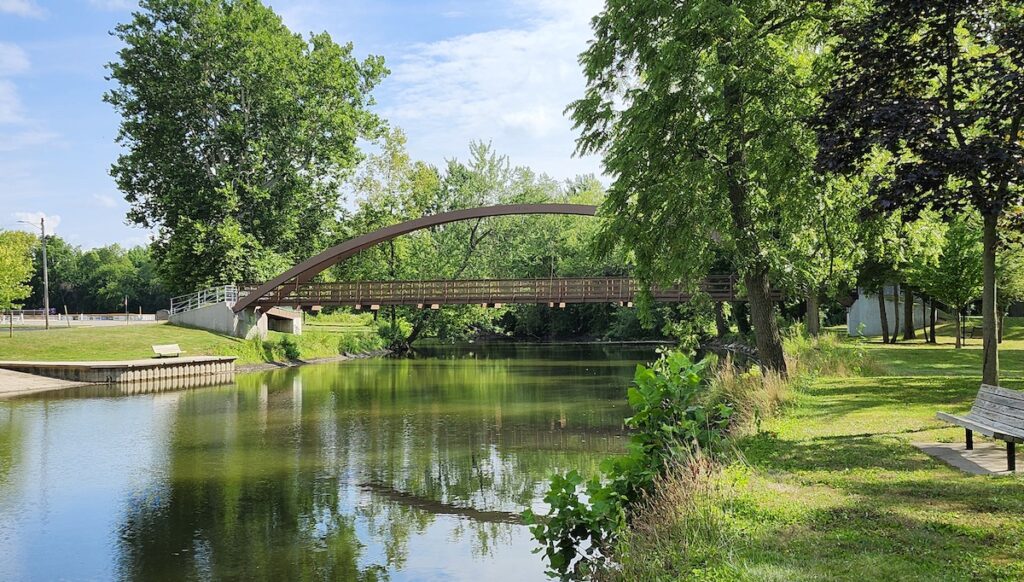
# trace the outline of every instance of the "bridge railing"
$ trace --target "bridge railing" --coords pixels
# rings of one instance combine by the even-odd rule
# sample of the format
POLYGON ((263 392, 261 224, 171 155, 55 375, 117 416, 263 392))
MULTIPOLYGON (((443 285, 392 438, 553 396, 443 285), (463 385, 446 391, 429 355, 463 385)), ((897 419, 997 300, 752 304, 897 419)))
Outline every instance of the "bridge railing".
POLYGON ((173 297, 170 301, 170 309, 169 311, 171 315, 184 312, 222 302, 233 303, 238 301, 239 297, 239 292, 237 287, 232 284, 204 289, 193 293, 173 297))
MULTIPOLYGON (((257 300, 258 305, 418 305, 521 303, 589 303, 624 302, 632 301, 639 293, 638 283, 630 277, 579 277, 573 278, 527 279, 387 281, 374 281, 284 284, 268 295, 257 300)), ((699 289, 718 301, 737 300, 736 277, 726 275, 709 277, 699 285, 699 289)), ((653 299, 664 301, 688 301, 692 295, 689 290, 678 286, 652 288, 653 299)), ((243 293, 253 286, 242 286, 243 293)))

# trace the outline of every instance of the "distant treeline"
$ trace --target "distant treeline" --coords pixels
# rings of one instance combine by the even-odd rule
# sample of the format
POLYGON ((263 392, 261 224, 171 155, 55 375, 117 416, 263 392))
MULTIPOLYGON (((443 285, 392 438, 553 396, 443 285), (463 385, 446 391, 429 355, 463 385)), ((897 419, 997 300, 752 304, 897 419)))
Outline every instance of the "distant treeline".
MULTIPOLYGON (((46 242, 51 309, 61 312, 66 308, 71 313, 124 312, 126 297, 129 311, 136 312, 140 309, 148 313, 167 307, 169 298, 155 271, 155 264, 147 247, 124 248, 116 244, 84 251, 79 247, 73 246, 58 236, 48 236, 46 242)), ((43 308, 43 278, 41 246, 37 245, 34 252, 34 272, 31 280, 32 294, 24 303, 27 308, 43 308)))

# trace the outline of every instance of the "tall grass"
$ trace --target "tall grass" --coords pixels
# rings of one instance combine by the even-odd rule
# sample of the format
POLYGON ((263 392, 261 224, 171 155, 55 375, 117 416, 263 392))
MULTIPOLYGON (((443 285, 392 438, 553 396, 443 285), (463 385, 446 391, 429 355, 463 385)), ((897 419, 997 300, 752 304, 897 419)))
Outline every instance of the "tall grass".
MULTIPOLYGON (((729 526, 729 511, 737 502, 731 486, 723 477, 721 468, 706 458, 698 457, 685 466, 671 471, 631 520, 629 529, 615 549, 615 557, 618 567, 605 573, 605 578, 619 580, 648 580, 653 575, 672 575, 671 579, 726 580, 736 579, 738 573, 729 560, 730 549, 743 542, 743 538, 729 526)), ((709 401, 728 403, 734 410, 729 430, 732 439, 760 431, 761 422, 778 414, 811 379, 818 376, 850 376, 878 373, 882 367, 869 357, 859 342, 844 342, 837 334, 824 334, 817 338, 809 338, 798 327, 787 334, 785 344, 788 377, 754 368, 742 370, 729 357, 722 360, 710 380, 709 401)))
POLYGON ((728 505, 733 498, 727 481, 721 477, 721 468, 709 459, 697 457, 684 466, 676 467, 658 482, 658 495, 646 499, 637 509, 628 531, 622 538, 616 557, 617 567, 603 572, 602 580, 650 580, 651 572, 658 572, 673 580, 730 580, 736 578, 725 557, 739 540, 728 526, 728 505))
POLYGON ((840 377, 881 374, 883 368, 869 356, 861 343, 844 341, 838 334, 827 333, 814 338, 805 335, 799 326, 788 333, 784 340, 788 378, 773 372, 762 372, 760 368, 741 369, 728 357, 722 361, 711 378, 710 402, 727 402, 734 410, 730 432, 735 437, 759 431, 761 422, 776 415, 793 398, 794 392, 814 378, 819 376, 840 377))
POLYGON ((219 347, 218 355, 236 355, 239 361, 247 363, 260 362, 281 362, 332 357, 338 355, 363 353, 379 350, 384 347, 384 340, 372 330, 367 331, 359 330, 341 332, 312 330, 307 328, 302 335, 295 335, 271 332, 266 340, 254 338, 219 347))

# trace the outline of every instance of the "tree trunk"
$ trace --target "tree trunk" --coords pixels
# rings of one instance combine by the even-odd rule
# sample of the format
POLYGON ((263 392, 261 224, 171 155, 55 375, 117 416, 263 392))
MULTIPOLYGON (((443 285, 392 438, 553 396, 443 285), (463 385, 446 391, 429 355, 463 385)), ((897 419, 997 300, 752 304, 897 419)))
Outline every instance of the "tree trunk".
POLYGON ((1005 322, 1005 313, 999 315, 998 322, 998 334, 997 343, 1001 344, 1003 341, 1003 334, 1005 322))
POLYGON ((930 314, 929 318, 930 332, 930 342, 933 344, 937 344, 936 326, 937 310, 934 298, 929 301, 930 309, 929 307, 930 314))
POLYGON ((983 332, 983 360, 982 383, 998 386, 999 378, 999 371, 997 325, 996 253, 998 212, 992 212, 984 214, 983 242, 983 285, 982 308, 983 332))
POLYGON ((904 340, 912 340, 916 339, 916 329, 913 321, 914 315, 913 309, 914 307, 914 298, 912 290, 908 287, 904 287, 904 340))
POLYGON ((724 311, 724 307, 722 302, 716 301, 714 304, 714 311, 717 336, 719 338, 724 338, 730 331, 727 319, 725 318, 724 311))
POLYGON ((749 318, 749 310, 746 302, 733 302, 733 313, 735 317, 738 332, 743 336, 750 334, 751 330, 751 326, 749 318))
POLYGON ((930 339, 928 331, 927 306, 928 301, 925 295, 921 295, 922 309, 922 321, 922 326, 921 330, 924 342, 926 343, 930 343, 930 339))
POLYGON ((956 319, 955 332, 956 336, 955 345, 956 349, 961 349, 963 340, 963 330, 962 323, 964 316, 963 310, 961 309, 955 310, 956 315, 956 319))
POLYGON ((745 277, 752 323, 755 334, 755 340, 762 366, 785 376, 787 371, 782 344, 781 335, 776 321, 773 303, 770 297, 770 284, 766 268, 750 270, 745 277))
POLYGON ((889 342, 893 344, 897 343, 900 329, 900 295, 899 288, 894 285, 893 293, 894 307, 894 322, 893 331, 889 342))
POLYGON ((889 328, 885 298, 885 285, 883 284, 879 289, 877 296, 878 298, 880 322, 883 343, 889 343, 889 328))
POLYGON ((820 314, 817 290, 813 290, 808 293, 806 300, 806 326, 808 334, 812 337, 818 337, 820 333, 820 314))
POLYGON ((756 343, 762 366, 786 377, 787 372, 782 343, 771 299, 767 264, 763 258, 751 210, 745 150, 749 136, 744 123, 744 106, 746 97, 741 83, 735 75, 734 69, 740 69, 735 46, 725 43, 714 48, 718 51, 721 63, 727 72, 723 84, 723 96, 725 120, 725 182, 730 208, 730 214, 737 254, 746 265, 745 280, 756 343))

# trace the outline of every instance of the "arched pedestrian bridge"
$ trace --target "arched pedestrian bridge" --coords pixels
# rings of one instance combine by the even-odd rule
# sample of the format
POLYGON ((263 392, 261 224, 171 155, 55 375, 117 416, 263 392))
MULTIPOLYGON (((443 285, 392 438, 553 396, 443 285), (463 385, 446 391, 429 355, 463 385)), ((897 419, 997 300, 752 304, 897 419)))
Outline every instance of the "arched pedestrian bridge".
MULTIPOLYGON (((594 205, 571 204, 514 204, 465 209, 432 215, 390 226, 356 237, 316 255, 261 285, 241 286, 237 297, 224 302, 235 315, 233 324, 224 323, 215 329, 231 328, 234 335, 249 335, 251 326, 260 319, 259 312, 267 313, 277 307, 348 306, 371 309, 389 305, 404 305, 436 309, 442 305, 459 304, 476 304, 490 306, 519 303, 545 304, 560 307, 573 303, 630 303, 639 294, 639 287, 631 277, 555 277, 538 279, 456 280, 313 282, 315 277, 328 268, 344 261, 371 247, 411 232, 455 222, 502 216, 544 214, 594 216, 597 209, 594 205)), ((733 275, 712 275, 696 286, 716 301, 740 301, 744 298, 737 293, 737 278, 733 275)), ((691 298, 693 288, 678 286, 652 288, 652 298, 657 301, 684 302, 691 298)), ((180 317, 185 324, 214 329, 203 324, 202 317, 180 317)))
MULTIPOLYGON (((342 262, 364 250, 407 233, 453 222, 501 216, 550 214, 592 216, 596 214, 596 206, 576 204, 519 204, 493 206, 460 210, 428 216, 384 228, 349 240, 307 260, 260 286, 240 289, 243 296, 233 307, 236 313, 252 307, 267 308, 281 306, 353 306, 414 305, 422 308, 451 304, 478 304, 545 303, 562 306, 569 303, 632 302, 638 292, 636 282, 630 277, 602 277, 478 280, 369 281, 320 283, 310 281, 317 275, 331 266, 342 262)), ((728 275, 707 278, 699 287, 717 301, 740 300, 736 293, 736 277, 728 275)), ((687 301, 691 296, 690 291, 678 286, 651 289, 653 298, 660 301, 687 301)))

